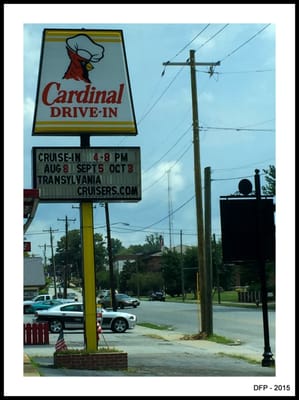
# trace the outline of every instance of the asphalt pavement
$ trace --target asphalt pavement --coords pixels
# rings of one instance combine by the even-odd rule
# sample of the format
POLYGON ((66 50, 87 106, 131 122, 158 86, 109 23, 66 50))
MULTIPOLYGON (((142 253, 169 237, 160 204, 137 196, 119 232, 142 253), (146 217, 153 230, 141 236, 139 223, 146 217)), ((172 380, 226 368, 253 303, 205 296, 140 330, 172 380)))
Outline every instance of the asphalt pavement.
MULTIPOLYGON (((191 340, 180 333, 146 328, 137 325, 134 329, 123 334, 115 334, 111 332, 103 333, 100 338, 99 346, 114 347, 128 353, 128 370, 79 370, 54 367, 53 356, 57 335, 50 334, 50 345, 24 345, 24 376, 31 376, 54 377, 61 376, 130 376, 139 377, 144 376, 151 377, 156 376, 163 377, 168 376, 195 377, 268 377, 275 376, 275 366, 269 367, 262 367, 263 349, 255 349, 241 342, 226 344, 221 344, 199 339, 191 340)), ((65 340, 69 348, 82 348, 82 340, 71 339, 65 334, 65 340)))

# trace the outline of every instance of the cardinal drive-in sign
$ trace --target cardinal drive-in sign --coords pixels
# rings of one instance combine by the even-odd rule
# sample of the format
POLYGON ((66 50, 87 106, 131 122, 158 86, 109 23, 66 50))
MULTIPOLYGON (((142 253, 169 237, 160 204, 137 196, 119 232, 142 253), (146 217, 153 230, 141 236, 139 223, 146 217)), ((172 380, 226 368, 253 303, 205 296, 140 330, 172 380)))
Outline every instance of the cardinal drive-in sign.
POLYGON ((133 202, 141 200, 141 182, 140 147, 89 147, 85 148, 75 147, 33 147, 33 179, 34 187, 40 190, 40 202, 45 201, 49 202, 72 201, 80 202, 85 201, 133 202))
POLYGON ((44 29, 36 101, 32 135, 38 136, 45 135, 136 135, 137 131, 128 72, 122 30, 102 30, 44 29))

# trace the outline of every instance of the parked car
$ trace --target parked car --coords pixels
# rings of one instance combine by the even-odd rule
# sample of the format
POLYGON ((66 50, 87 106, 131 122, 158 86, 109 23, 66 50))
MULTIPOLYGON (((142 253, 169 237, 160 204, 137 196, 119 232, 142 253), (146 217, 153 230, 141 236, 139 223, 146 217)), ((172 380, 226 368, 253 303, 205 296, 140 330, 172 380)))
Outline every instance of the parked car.
POLYGON ((51 296, 48 294, 42 294, 34 297, 30 300, 24 300, 23 303, 23 310, 24 314, 29 313, 31 313, 31 306, 33 303, 42 301, 51 300, 51 296))
MULTIPOLYGON (((135 308, 140 305, 140 301, 136 298, 130 296, 126 294, 118 293, 116 295, 115 293, 116 304, 117 308, 123 309, 126 307, 131 307, 135 308)), ((103 308, 107 308, 112 307, 112 300, 110 295, 101 298, 97 301, 102 305, 103 308)))
POLYGON ((150 301, 165 301, 165 294, 161 291, 155 291, 157 292, 152 292, 149 298, 150 301))
POLYGON ((68 294, 67 292, 67 299, 74 300, 74 301, 78 301, 78 297, 77 293, 73 292, 69 292, 68 294))
POLYGON ((27 314, 33 314, 38 310, 46 310, 52 307, 63 303, 63 301, 61 300, 52 299, 52 300, 37 301, 32 303, 33 304, 25 305, 24 308, 24 313, 27 314))
MULTIPOLYGON (((98 297, 101 298, 106 297, 104 296, 109 296, 110 294, 110 289, 103 289, 98 293, 98 297)), ((118 294, 118 292, 115 288, 115 293, 118 294)))
MULTIPOLYGON (((33 322, 48 322, 50 332, 54 333, 58 333, 62 330, 84 329, 84 310, 83 303, 77 302, 73 302, 71 303, 58 305, 45 310, 36 311, 33 322)), ((132 329, 136 326, 137 318, 135 315, 123 312, 119 312, 109 311, 98 307, 97 312, 97 322, 99 322, 103 330, 110 330, 116 333, 123 333, 128 329, 132 329)))

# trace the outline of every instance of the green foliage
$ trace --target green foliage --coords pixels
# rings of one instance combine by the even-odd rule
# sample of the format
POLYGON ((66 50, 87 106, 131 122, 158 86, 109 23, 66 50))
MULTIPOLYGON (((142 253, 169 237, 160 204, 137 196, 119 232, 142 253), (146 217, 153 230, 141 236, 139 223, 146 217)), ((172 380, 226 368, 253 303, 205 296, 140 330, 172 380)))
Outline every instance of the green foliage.
POLYGON ((274 165, 269 165, 269 168, 267 169, 263 169, 265 176, 266 185, 262 186, 262 190, 264 195, 266 195, 275 196, 276 192, 276 170, 274 165))
POLYGON ((184 279, 184 286, 185 292, 192 293, 193 291, 194 297, 197 290, 197 275, 199 271, 198 266, 198 258, 197 249, 196 247, 192 247, 187 249, 183 257, 184 279))
POLYGON ((178 295, 182 293, 181 276, 181 257, 179 253, 171 251, 172 250, 168 250, 162 254, 161 259, 161 269, 163 277, 165 284, 165 289, 166 293, 172 296, 178 295))
MULTIPOLYGON (((77 229, 68 231, 67 240, 65 235, 57 242, 57 248, 55 256, 56 271, 57 275, 64 279, 64 273, 66 273, 68 282, 71 274, 81 282, 83 279, 82 262, 81 239, 80 230, 77 229), (65 271, 65 265, 69 266, 65 271)), ((101 271, 105 270, 105 265, 107 254, 105 243, 101 234, 95 232, 94 237, 94 248, 95 264, 96 276, 101 271)), ((53 265, 49 269, 51 274, 53 274, 53 265)))
POLYGON ((145 244, 141 245, 133 245, 129 246, 127 255, 128 254, 149 254, 157 252, 161 250, 160 237, 161 236, 156 233, 146 236, 146 240, 145 244))

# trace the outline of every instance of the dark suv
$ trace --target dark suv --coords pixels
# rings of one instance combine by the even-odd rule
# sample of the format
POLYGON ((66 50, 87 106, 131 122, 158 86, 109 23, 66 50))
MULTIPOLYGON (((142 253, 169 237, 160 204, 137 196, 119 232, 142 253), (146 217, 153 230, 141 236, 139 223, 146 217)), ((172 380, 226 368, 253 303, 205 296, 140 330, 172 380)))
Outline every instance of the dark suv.
POLYGON ((165 296, 163 292, 161 291, 155 291, 157 292, 152 292, 149 298, 150 301, 165 301, 165 296))

